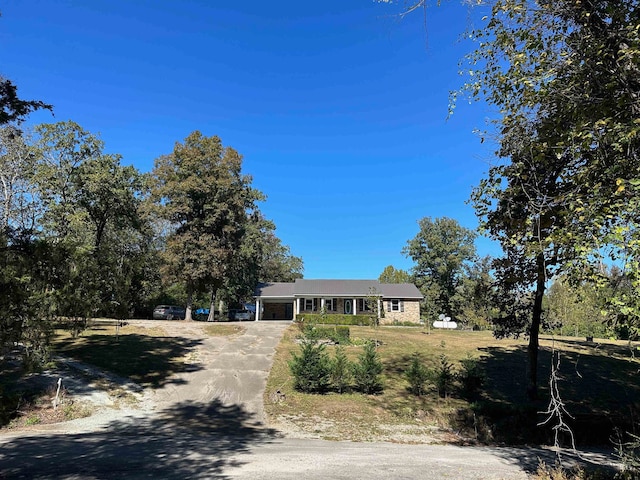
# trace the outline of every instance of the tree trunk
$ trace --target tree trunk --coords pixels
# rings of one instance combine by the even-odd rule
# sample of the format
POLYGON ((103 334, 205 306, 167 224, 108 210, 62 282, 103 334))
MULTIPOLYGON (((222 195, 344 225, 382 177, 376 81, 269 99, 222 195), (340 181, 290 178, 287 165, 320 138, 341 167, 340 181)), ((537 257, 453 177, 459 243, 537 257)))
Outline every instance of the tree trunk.
POLYGON ((190 287, 187 296, 187 302, 185 316, 185 321, 192 321, 192 313, 193 295, 192 290, 190 287))
POLYGON ((216 289, 214 288, 213 287, 211 293, 210 302, 209 315, 207 319, 208 322, 213 322, 215 319, 215 309, 216 289))
POLYGON ((530 400, 538 400, 537 380, 538 364, 539 342, 539 335, 542 312, 542 302, 544 294, 546 281, 546 265, 544 256, 541 252, 537 257, 537 275, 535 295, 532 316, 532 321, 529 333, 527 376, 528 381, 527 390, 527 395, 530 400))

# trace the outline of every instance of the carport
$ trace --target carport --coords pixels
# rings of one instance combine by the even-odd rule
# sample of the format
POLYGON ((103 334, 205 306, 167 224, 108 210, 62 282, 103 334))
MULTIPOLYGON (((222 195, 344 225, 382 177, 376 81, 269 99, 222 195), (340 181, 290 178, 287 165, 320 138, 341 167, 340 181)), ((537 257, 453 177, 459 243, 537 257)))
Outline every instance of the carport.
POLYGON ((260 284, 256 289, 255 295, 256 301, 256 321, 263 320, 293 320, 294 316, 294 289, 292 283, 278 282, 260 284))

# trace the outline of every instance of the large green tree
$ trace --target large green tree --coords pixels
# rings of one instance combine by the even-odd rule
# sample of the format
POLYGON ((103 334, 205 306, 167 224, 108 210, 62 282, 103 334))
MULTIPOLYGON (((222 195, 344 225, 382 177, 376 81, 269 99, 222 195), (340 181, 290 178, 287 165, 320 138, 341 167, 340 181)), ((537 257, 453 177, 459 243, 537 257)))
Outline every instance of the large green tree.
MULTIPOLYGON (((485 27, 475 32, 479 47, 470 59, 475 68, 473 81, 468 85, 472 93, 499 107, 503 115, 497 120, 499 156, 508 161, 492 168, 487 178, 474 193, 474 201, 487 233, 501 242, 504 250, 502 285, 512 291, 533 288, 530 316, 514 322, 515 315, 505 317, 505 333, 527 332, 529 336, 529 397, 536 398, 538 335, 542 313, 542 298, 548 281, 557 274, 597 277, 602 256, 611 255, 624 259, 637 288, 638 218, 637 186, 640 182, 639 136, 640 54, 637 2, 532 2, 507 0, 494 2, 485 27)), ((638 314, 637 304, 620 299, 622 310, 638 314)))
POLYGON ((469 265, 462 280, 462 284, 459 291, 462 298, 462 323, 473 328, 488 328, 492 320, 498 312, 498 308, 495 299, 496 292, 494 284, 495 280, 493 274, 493 258, 489 256, 478 258, 478 259, 469 265))
MULTIPOLYGON (((612 2, 592 0, 574 1, 493 0, 479 4, 488 9, 478 28, 469 33, 477 42, 477 48, 468 58, 468 82, 465 90, 471 97, 485 101, 499 113, 493 124, 499 162, 490 169, 487 177, 474 192, 473 199, 485 232, 501 243, 505 254, 496 264, 496 276, 507 312, 496 323, 498 334, 510 335, 527 334, 529 338, 528 383, 527 390, 530 398, 536 398, 538 341, 545 289, 552 278, 560 274, 597 279, 601 271, 598 265, 608 257, 621 263, 632 286, 637 291, 640 286, 638 258, 638 187, 640 183, 639 138, 640 90, 640 42, 638 2, 634 0, 612 2)), ((621 296, 610 303, 628 321, 636 321, 640 312, 637 295, 621 296)), ((412 8, 426 5, 425 1, 418 1, 412 8)))
POLYGON ((275 233, 275 225, 272 221, 265 219, 259 210, 254 209, 248 217, 244 234, 238 252, 233 256, 226 275, 222 292, 226 301, 233 303, 240 303, 253 297, 254 291, 257 284, 263 282, 293 282, 297 278, 302 278, 303 266, 302 259, 291 254, 290 248, 282 243, 275 233))
POLYGON ((167 273, 185 284, 187 293, 187 319, 191 319, 192 302, 194 294, 205 291, 211 294, 211 316, 214 311, 215 297, 229 276, 234 257, 239 253, 246 230, 249 216, 262 195, 251 187, 251 178, 241 172, 242 156, 231 147, 225 147, 217 136, 206 137, 196 130, 184 139, 184 143, 176 142, 173 153, 157 158, 153 172, 155 183, 152 194, 156 202, 159 215, 170 223, 171 231, 167 237, 165 255, 167 273))
POLYGON ((100 139, 73 122, 61 122, 54 124, 44 124, 36 127, 37 145, 39 156, 35 166, 33 180, 36 185, 42 209, 42 238, 54 247, 54 254, 59 264, 54 278, 57 313, 73 319, 80 325, 99 312, 124 317, 132 308, 139 286, 131 283, 143 264, 140 260, 148 240, 140 217, 140 207, 143 182, 141 175, 132 167, 120 165, 120 156, 103 153, 104 144, 100 139))
POLYGON ((118 156, 104 154, 102 141, 72 122, 36 126, 34 141, 15 128, 7 127, 0 130, 0 176, 3 186, 0 274, 0 328, 1 347, 19 344, 23 347, 27 366, 36 366, 46 358, 49 334, 54 317, 70 319, 75 332, 79 331, 90 317, 98 313, 125 317, 138 300, 146 263, 143 258, 148 242, 138 213, 141 194, 141 176, 131 167, 122 167, 118 156))
POLYGON ((445 314, 453 318, 460 318, 462 304, 458 290, 462 283, 466 267, 475 259, 476 253, 474 242, 476 236, 475 232, 460 225, 456 220, 445 217, 435 218, 425 217, 419 221, 420 230, 414 238, 409 240, 402 252, 416 263, 411 270, 413 278, 425 297, 425 309, 432 318, 440 314, 445 314))

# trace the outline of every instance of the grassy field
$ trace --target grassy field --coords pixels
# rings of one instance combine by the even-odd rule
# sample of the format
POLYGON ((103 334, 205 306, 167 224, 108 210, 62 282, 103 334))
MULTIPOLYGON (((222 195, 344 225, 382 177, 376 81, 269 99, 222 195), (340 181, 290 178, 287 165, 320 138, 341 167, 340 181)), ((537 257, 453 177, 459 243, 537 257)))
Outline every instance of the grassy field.
MULTIPOLYGON (((541 343, 539 380, 541 400, 532 404, 525 398, 526 344, 524 340, 495 340, 489 332, 433 331, 429 334, 422 329, 397 327, 351 327, 351 340, 356 344, 346 347, 347 355, 354 361, 362 350, 362 343, 367 339, 376 339, 382 342, 378 352, 384 366, 383 376, 385 387, 383 394, 370 396, 354 393, 317 395, 295 392, 288 365, 292 352, 298 352, 299 347, 295 341, 300 331, 293 325, 285 334, 277 352, 265 395, 267 416, 275 423, 287 424, 315 436, 357 440, 375 439, 379 438, 403 441, 399 432, 412 432, 416 438, 443 431, 461 441, 476 440, 484 442, 531 443, 549 443, 551 428, 535 426, 544 419, 548 403, 548 382, 553 349, 560 354, 559 386, 563 401, 574 419, 568 419, 580 444, 607 444, 616 426, 627 430, 638 411, 640 388, 637 378, 640 362, 634 357, 635 351, 628 343, 597 339, 589 343, 573 337, 542 337, 541 343), (404 373, 417 351, 427 367, 435 367, 443 353, 459 370, 459 361, 470 356, 477 359, 487 378, 480 396, 474 399, 464 398, 456 389, 446 398, 441 398, 433 386, 424 397, 416 397, 408 392, 404 373)), ((326 349, 333 356, 334 346, 326 349)))

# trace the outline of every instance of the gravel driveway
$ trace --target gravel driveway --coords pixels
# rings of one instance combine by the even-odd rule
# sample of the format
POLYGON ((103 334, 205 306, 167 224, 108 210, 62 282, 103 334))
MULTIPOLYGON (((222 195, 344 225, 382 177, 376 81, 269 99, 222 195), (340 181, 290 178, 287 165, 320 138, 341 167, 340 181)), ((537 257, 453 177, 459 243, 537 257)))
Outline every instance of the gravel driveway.
MULTIPOLYGON (((143 478, 298 479, 353 479, 362 478, 413 479, 417 478, 486 479, 523 479, 537 467, 539 457, 553 463, 552 452, 543 449, 479 448, 432 445, 406 445, 386 443, 357 443, 288 438, 281 432, 265 426, 262 396, 275 349, 288 323, 270 322, 244 322, 245 334, 228 337, 208 337, 202 333, 203 323, 156 322, 150 324, 163 327, 169 333, 203 340, 190 362, 199 367, 177 375, 160 389, 142 392, 137 409, 107 409, 94 416, 33 431, 9 433, 0 437, 0 478, 63 478, 68 479, 143 478)), ((610 458, 593 454, 589 461, 599 464, 608 463, 610 458)))

